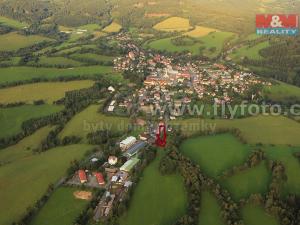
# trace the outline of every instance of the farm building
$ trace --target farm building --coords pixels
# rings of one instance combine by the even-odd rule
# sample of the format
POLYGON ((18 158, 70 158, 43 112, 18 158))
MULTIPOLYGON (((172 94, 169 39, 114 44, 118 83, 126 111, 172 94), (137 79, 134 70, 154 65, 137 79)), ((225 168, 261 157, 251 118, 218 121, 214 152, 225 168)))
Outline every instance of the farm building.
POLYGON ((130 158, 134 156, 139 153, 139 151, 145 147, 146 146, 146 142, 142 141, 140 141, 130 147, 124 154, 125 157, 130 158))
POLYGON ((84 170, 80 170, 79 169, 78 174, 80 181, 82 184, 87 182, 87 178, 86 174, 84 170))
POLYGON ((95 176, 99 185, 105 185, 105 181, 102 173, 98 172, 94 174, 96 175, 95 176))
POLYGON ((139 163, 140 159, 136 158, 133 158, 129 160, 119 169, 122 171, 129 172, 127 173, 131 172, 132 169, 139 163))
POLYGON ((124 151, 131 147, 137 140, 135 137, 131 136, 129 137, 128 137, 124 140, 120 142, 120 147, 122 151, 124 151))

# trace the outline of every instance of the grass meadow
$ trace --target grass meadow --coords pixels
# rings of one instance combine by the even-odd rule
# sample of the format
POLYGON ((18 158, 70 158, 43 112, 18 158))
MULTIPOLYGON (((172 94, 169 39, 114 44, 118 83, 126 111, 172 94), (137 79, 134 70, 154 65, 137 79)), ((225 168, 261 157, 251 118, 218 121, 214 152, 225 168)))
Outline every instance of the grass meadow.
POLYGON ((115 57, 109 56, 101 55, 90 53, 76 53, 70 56, 70 57, 75 60, 82 61, 89 61, 99 63, 104 62, 112 62, 114 58, 115 57))
POLYGON ((186 196, 182 178, 178 175, 162 176, 159 171, 159 163, 164 153, 160 149, 157 156, 157 157, 144 171, 141 179, 136 188, 130 203, 128 211, 119 220, 120 225, 145 225, 162 224, 166 225, 171 224, 177 219, 185 213, 187 202, 187 198, 186 196))
POLYGON ((55 191, 46 204, 39 212, 30 224, 31 225, 73 225, 76 218, 82 212, 89 202, 86 200, 76 199, 73 194, 73 193, 79 189, 68 187, 61 187, 55 191))
POLYGON ((201 170, 210 176, 215 178, 219 176, 222 172, 231 168, 236 165, 242 164, 247 158, 250 153, 250 149, 245 145, 239 142, 240 141, 230 134, 220 134, 222 135, 200 137, 196 138, 192 138, 187 140, 183 142, 180 148, 182 153, 188 157, 196 163, 200 165, 201 170))
POLYGON ((275 218, 269 215, 264 211, 263 207, 255 205, 249 204, 242 209, 242 217, 246 225, 280 225, 279 221, 275 218))
POLYGON ((28 36, 21 35, 15 32, 11 32, 11 33, 0 35, 0 51, 15 51, 21 48, 24 48, 35 44, 40 42, 47 41, 52 41, 51 39, 44 37, 36 35, 32 35, 28 36))
POLYGON ((111 116, 105 115, 99 112, 101 105, 92 105, 87 108, 73 117, 66 125, 60 134, 60 138, 64 138, 66 136, 76 136, 81 137, 85 139, 87 134, 99 130, 113 130, 120 131, 126 133, 129 123, 129 117, 121 117, 111 116))
POLYGON ((244 46, 236 50, 230 55, 234 60, 238 60, 238 61, 242 59, 243 58, 248 57, 246 58, 257 60, 262 59, 262 57, 259 52, 261 50, 270 46, 270 43, 267 41, 259 43, 258 44, 252 47, 246 46, 244 46))
POLYGON ((299 137, 300 129, 300 124, 292 120, 282 116, 257 116, 241 119, 226 120, 218 119, 213 120, 209 119, 180 119, 172 122, 169 124, 177 126, 181 126, 181 131, 187 135, 195 134, 200 131, 207 130, 213 130, 209 127, 215 127, 215 129, 222 128, 237 128, 240 130, 243 137, 248 143, 253 144, 261 143, 264 144, 285 145, 289 145, 300 146, 300 141, 299 137))
POLYGON ((1 201, 0 208, 0 224, 10 224, 17 220, 26 213, 26 209, 30 206, 33 206, 36 201, 44 194, 50 184, 56 183, 61 177, 63 177, 69 167, 72 160, 81 159, 87 151, 93 147, 89 145, 70 145, 68 146, 55 148, 40 154, 34 155, 14 161, 14 162, 0 167, 0 197, 1 201))
POLYGON ((87 80, 78 80, 80 81, 58 82, 51 82, 39 83, 27 84, 19 86, 0 89, 0 103, 4 104, 17 102, 21 102, 32 103, 37 100, 43 100, 49 104, 51 104, 55 101, 60 99, 64 97, 66 92, 74 90, 84 89, 85 88, 92 87, 95 81, 87 80))
POLYGON ((279 83, 271 86, 272 87, 266 87, 265 89, 265 93, 263 94, 267 95, 265 96, 275 101, 286 101, 290 99, 296 99, 300 100, 300 88, 296 86, 281 82, 277 81, 275 82, 279 83))
POLYGON ((16 134, 22 131, 21 127, 23 122, 30 119, 35 118, 37 118, 53 114, 60 111, 64 108, 62 106, 50 105, 41 105, 37 106, 33 105, 22 105, 24 106, 20 106, 8 108, 0 108, 0 138, 8 137, 16 134))
POLYGON ((17 29, 21 29, 27 26, 28 26, 28 24, 24 22, 20 22, 16 20, 5 17, 0 16, 0 25, 3 25, 17 29))
POLYGON ((123 81, 123 77, 118 73, 114 72, 112 67, 108 66, 88 66, 84 67, 78 67, 65 69, 53 68, 46 68, 24 67, 18 67, 0 68, 0 84, 12 83, 19 81, 26 81, 36 79, 52 79, 62 77, 72 77, 83 76, 92 78, 105 76, 112 80, 116 81, 121 82, 123 81))
POLYGON ((43 56, 41 57, 40 57, 38 62, 37 63, 33 63, 34 65, 36 64, 44 66, 65 66, 74 67, 78 67, 84 65, 80 62, 78 62, 78 61, 63 57, 49 57, 43 56))
POLYGON ((225 225, 221 216, 221 208, 217 200, 214 196, 213 194, 212 194, 208 191, 203 191, 201 195, 201 203, 199 219, 198 225, 225 225))
POLYGON ((235 200, 238 200, 242 198, 246 199, 247 198, 252 194, 257 193, 265 194, 267 192, 271 179, 271 175, 264 161, 257 166, 238 173, 228 178, 221 182, 226 189, 230 190, 230 191, 232 195, 235 200))
POLYGON ((213 32, 217 32, 218 31, 217 29, 201 26, 196 26, 194 30, 191 31, 184 34, 185 35, 187 35, 195 38, 202 37, 203 37, 213 32))
POLYGON ((119 24, 115 22, 112 23, 104 28, 102 31, 106 33, 115 33, 119 32, 122 28, 123 27, 119 24))

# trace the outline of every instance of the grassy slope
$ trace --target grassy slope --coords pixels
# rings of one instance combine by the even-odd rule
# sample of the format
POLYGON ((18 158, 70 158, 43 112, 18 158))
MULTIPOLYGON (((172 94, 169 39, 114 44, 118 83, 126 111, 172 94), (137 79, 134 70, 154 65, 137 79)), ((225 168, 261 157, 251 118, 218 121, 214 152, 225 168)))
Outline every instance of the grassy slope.
POLYGON ((179 175, 163 176, 160 173, 158 169, 160 160, 164 153, 160 149, 156 160, 145 169, 143 176, 136 189, 132 198, 128 212, 120 218, 120 225, 151 225, 155 224, 164 225, 172 224, 177 218, 184 214, 185 208, 187 201, 182 179, 179 175))
POLYGON ((271 116, 257 116, 243 119, 227 120, 214 120, 190 119, 173 121, 172 124, 178 125, 182 125, 182 129, 184 133, 189 134, 195 133, 200 130, 206 129, 207 127, 202 125, 216 125, 217 128, 236 128, 240 129, 244 137, 249 143, 254 144, 258 143, 269 144, 288 145, 288 144, 300 146, 299 132, 300 134, 300 124, 294 121, 282 116, 277 117, 271 116))
POLYGON ((246 225, 279 225, 279 222, 273 217, 272 217, 266 213, 262 207, 253 205, 246 205, 242 210, 242 214, 245 224, 246 225))
POLYGON ((206 191, 204 192, 202 192, 201 199, 201 205, 199 219, 198 225, 225 225, 225 224, 222 219, 221 214, 221 209, 217 200, 210 192, 206 191))
POLYGON ((250 59, 258 60, 262 58, 262 57, 259 53, 260 50, 266 48, 270 46, 269 42, 267 41, 263 42, 262 42, 254 46, 249 48, 248 46, 244 46, 236 50, 236 52, 235 52, 230 55, 233 59, 238 60, 239 60, 243 57, 247 57, 250 59))
POLYGON ((15 145, 8 147, 4 149, 0 150, 0 164, 2 164, 13 163, 14 161, 26 158, 32 156, 33 152, 33 150, 39 148, 39 147, 42 142, 53 128, 54 127, 48 126, 47 126, 40 129, 30 136, 27 137, 23 139, 15 145))
POLYGON ((99 55, 91 53, 77 53, 70 56, 70 57, 76 60, 82 61, 87 60, 88 60, 99 63, 100 62, 112 62, 114 58, 114 57, 102 55, 99 55))
POLYGON ((36 35, 25 36, 12 32, 13 33, 3 34, 5 35, 0 35, 0 51, 13 51, 36 44, 36 43, 44 41, 51 41, 51 39, 44 37, 36 35))
POLYGON ((181 146, 181 151, 195 162, 200 165, 200 167, 204 172, 213 177, 216 177, 222 173, 222 171, 226 170, 236 165, 242 164, 245 160, 249 154, 249 149, 244 145, 239 142, 236 138, 229 134, 222 134, 222 135, 202 137, 190 139, 186 140, 181 146))
POLYGON ((119 32, 122 28, 123 27, 119 24, 114 22, 112 23, 103 29, 102 31, 108 33, 112 33, 119 32))
POLYGON ((185 31, 189 29, 190 28, 190 24, 188 19, 183 18, 179 17, 172 17, 167 19, 166 19, 159 23, 154 26, 153 28, 157 30, 163 31, 167 31, 171 32, 176 31, 185 31))
POLYGON ((86 80, 79 80, 81 81, 59 82, 55 82, 39 83, 29 84, 13 87, 8 88, 0 89, 0 103, 4 104, 8 103, 19 102, 24 102, 31 103, 36 100, 43 100, 50 104, 51 104, 55 101, 64 97, 67 91, 77 90, 93 86, 94 81, 86 80))
POLYGON ((114 80, 122 81, 122 77, 119 73, 114 73, 112 67, 106 66, 89 66, 85 67, 78 67, 70 69, 46 68, 22 67, 0 68, 0 84, 9 83, 20 81, 31 80, 37 78, 50 78, 48 79, 54 78, 63 77, 84 76, 88 76, 92 77, 96 76, 101 76, 105 74, 109 75, 108 77, 114 80))
POLYGON ((266 147, 266 149, 267 157, 271 159, 272 160, 276 160, 282 162, 285 168, 285 172, 287 176, 287 180, 283 188, 283 194, 292 193, 300 195, 300 181, 299 177, 300 171, 300 164, 299 160, 295 157, 293 155, 294 152, 300 152, 299 148, 292 148, 281 146, 276 146, 274 147, 266 147))
POLYGON ((70 136, 74 135, 80 137, 85 138, 88 133, 95 132, 96 130, 100 130, 111 129, 121 131, 126 131, 129 123, 129 119, 125 117, 117 117, 104 115, 98 112, 100 105, 91 105, 86 109, 78 114, 74 117, 72 119, 65 127, 59 136, 62 138, 66 136, 70 136))
POLYGON ((63 109, 61 106, 47 105, 33 106, 35 105, 23 105, 25 106, 21 106, 10 108, 4 108, 0 109, 0 138, 10 136, 15 134, 19 132, 21 132, 21 126, 23 122, 32 118, 36 118, 49 115, 59 111, 63 109))
POLYGON ((199 42, 192 45, 184 46, 177 46, 173 44, 171 40, 174 38, 166 38, 153 41, 147 44, 150 48, 158 50, 164 50, 170 52, 179 52, 188 51, 192 53, 194 55, 199 55, 200 53, 199 47, 205 47, 205 50, 201 53, 205 56, 210 57, 216 57, 221 51, 224 43, 226 39, 230 38, 233 34, 234 33, 226 32, 216 32, 207 35, 203 37, 196 39, 200 41, 199 42), (211 52, 208 50, 213 47, 215 47, 217 51, 211 52))
POLYGON ((40 58, 37 64, 41 65, 50 66, 72 66, 76 67, 78 66, 82 66, 82 63, 74 60, 62 57, 46 57, 44 56, 40 58))
POLYGON ((27 26, 29 24, 23 23, 25 22, 20 22, 16 20, 5 17, 0 16, 0 24, 4 24, 3 25, 11 27, 17 29, 21 29, 27 26))
POLYGON ((1 201, 0 208, 0 224, 7 225, 18 219, 26 212, 26 208, 34 204, 34 202, 44 194, 49 184, 57 181, 64 175, 72 160, 81 158, 91 147, 87 145, 71 145, 69 146, 56 148, 41 154, 32 156, 1 167, 0 170, 0 197, 1 201))
POLYGON ((261 163, 261 164, 255 167, 242 172, 240 172, 233 176, 228 178, 224 181, 222 181, 224 187, 228 189, 232 194, 235 200, 238 200, 242 198, 246 198, 250 196, 251 194, 260 193, 266 193, 271 179, 271 175, 267 168, 266 167, 265 163, 261 163))
POLYGON ((266 87, 265 90, 265 95, 271 99, 275 101, 283 101, 288 99, 289 98, 293 97, 299 99, 300 99, 300 88, 296 86, 281 82, 276 81, 280 84, 276 85, 272 85, 271 87, 266 87))
POLYGON ((54 193, 46 204, 32 221, 31 225, 73 225, 74 221, 77 217, 82 211, 89 202, 85 200, 76 199, 73 194, 78 189, 74 188, 62 187, 57 190, 54 193))

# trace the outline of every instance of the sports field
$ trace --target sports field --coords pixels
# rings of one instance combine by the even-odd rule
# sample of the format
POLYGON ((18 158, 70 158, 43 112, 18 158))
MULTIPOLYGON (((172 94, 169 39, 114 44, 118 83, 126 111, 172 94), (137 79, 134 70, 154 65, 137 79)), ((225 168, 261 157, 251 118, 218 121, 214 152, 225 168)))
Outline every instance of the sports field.
POLYGON ((253 144, 259 143, 266 144, 285 145, 289 145, 300 146, 300 140, 298 136, 300 132, 300 124, 292 120, 282 116, 257 116, 243 119, 223 120, 218 119, 214 120, 204 119, 182 119, 170 122, 174 125, 181 126, 181 130, 187 135, 195 133, 202 130, 212 130, 215 128, 237 128, 241 131, 242 135, 247 141, 248 143, 253 144))
POLYGON ((222 172, 233 167, 234 166, 242 164, 250 153, 250 149, 245 145, 241 143, 234 137, 230 134, 220 134, 222 135, 200 137, 196 138, 189 139, 183 142, 180 148, 183 154, 187 156, 196 163, 200 165, 200 169, 210 176, 215 178, 223 173, 222 172))
POLYGON ((0 89, 0 103, 4 104, 17 102, 21 102, 32 103, 37 100, 43 100, 49 104, 51 104, 55 101, 60 99, 64 97, 66 92, 74 90, 84 89, 85 88, 92 87, 95 81, 85 80, 78 80, 80 81, 58 82, 53 82, 39 83, 29 84, 13 87, 8 88, 0 89))
POLYGON ((84 67, 78 67, 65 69, 53 68, 45 68, 23 67, 18 67, 0 68, 0 84, 16 82, 17 81, 23 81, 37 79, 52 79, 62 77, 74 77, 79 76, 92 77, 90 78, 96 77, 100 77, 105 75, 109 78, 118 82, 123 80, 122 76, 118 73, 113 72, 113 68, 109 66, 88 66, 84 67))
POLYGON ((122 132, 126 132, 128 128, 129 121, 129 117, 124 117, 108 116, 103 114, 99 112, 101 105, 92 105, 87 108, 73 117, 66 125, 62 132, 59 134, 60 138, 64 138, 66 136, 76 136, 80 137, 85 138, 88 133, 94 132, 98 130, 113 130, 122 132))
POLYGON ((74 192, 79 190, 75 188, 66 187, 62 187, 55 191, 49 200, 46 204, 40 211, 36 217, 35 217, 30 225, 73 225, 75 220, 82 211, 87 205, 90 201, 77 199, 74 196, 74 192))
POLYGON ((250 204, 247 204, 242 210, 242 217, 246 225, 278 225, 280 224, 278 220, 275 218, 269 215, 264 211, 263 207, 250 204))
POLYGON ((15 221, 23 215, 28 207, 33 205, 45 192, 49 184, 57 182, 63 176, 70 165, 70 162, 75 159, 81 159, 86 152, 92 148, 92 146, 86 145, 70 145, 70 146, 55 148, 41 154, 34 155, 23 159, 17 160, 10 164, 0 167, 0 197, 1 201, 0 208, 0 224, 10 224, 15 221))
POLYGON ((182 178, 178 175, 164 176, 161 175, 158 168, 160 160, 164 153, 159 149, 158 155, 154 162, 151 163, 145 170, 142 177, 135 190, 129 206, 128 212, 119 219, 120 225, 147 225, 160 224, 158 225, 172 224, 184 214, 187 204, 187 199, 186 197, 182 178))
POLYGON ((198 225, 225 225, 221 216, 221 208, 216 198, 208 191, 205 191, 201 193, 201 205, 199 219, 198 225))
POLYGON ((11 33, 0 35, 0 51, 13 51, 17 50, 21 48, 27 47, 43 41, 51 41, 51 39, 44 37, 36 35, 32 35, 28 36, 21 35, 15 32, 11 32, 11 33))
POLYGON ((157 30, 164 31, 172 32, 176 31, 180 32, 181 31, 186 31, 191 28, 189 20, 184 18, 178 17, 171 17, 167 19, 166 19, 159 23, 154 26, 153 28, 157 30))
POLYGON ((239 200, 242 198, 246 199, 252 194, 264 194, 267 192, 271 179, 271 175, 267 168, 267 166, 264 161, 257 166, 238 173, 237 173, 231 177, 227 178, 225 181, 221 181, 221 182, 226 189, 229 190, 235 200, 239 200))
POLYGON ((62 106, 50 105, 44 104, 46 105, 33 106, 35 105, 25 105, 16 107, 6 108, 0 108, 0 138, 11 136, 21 132, 21 126, 24 121, 34 118, 37 118, 53 114, 60 111, 64 108, 62 106))

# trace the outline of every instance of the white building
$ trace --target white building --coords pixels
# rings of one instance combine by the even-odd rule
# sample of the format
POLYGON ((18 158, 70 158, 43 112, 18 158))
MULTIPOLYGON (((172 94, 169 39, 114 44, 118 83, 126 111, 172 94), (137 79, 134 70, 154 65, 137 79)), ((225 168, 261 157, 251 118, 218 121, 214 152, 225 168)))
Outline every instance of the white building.
POLYGON ((131 136, 129 137, 128 137, 124 140, 120 142, 120 147, 122 151, 124 151, 131 147, 137 140, 135 137, 131 136))

